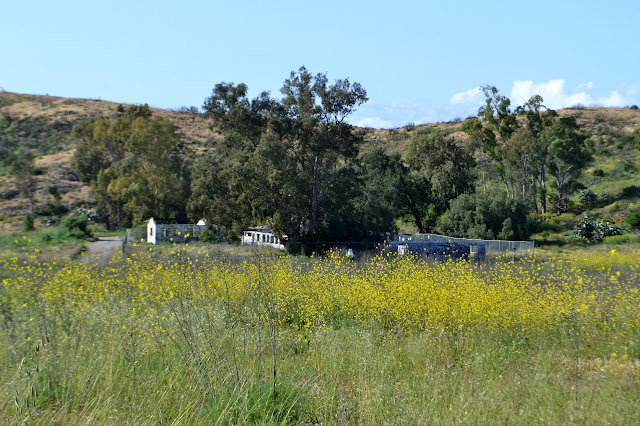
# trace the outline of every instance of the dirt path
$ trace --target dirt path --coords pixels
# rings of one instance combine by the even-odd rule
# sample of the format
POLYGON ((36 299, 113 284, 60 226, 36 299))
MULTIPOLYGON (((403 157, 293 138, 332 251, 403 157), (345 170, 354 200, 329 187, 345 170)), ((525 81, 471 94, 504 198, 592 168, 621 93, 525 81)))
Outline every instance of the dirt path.
POLYGON ((122 239, 119 237, 101 237, 98 241, 87 243, 85 253, 81 260, 90 263, 98 263, 101 267, 105 267, 109 262, 114 254, 116 249, 120 249, 122 244, 122 239))

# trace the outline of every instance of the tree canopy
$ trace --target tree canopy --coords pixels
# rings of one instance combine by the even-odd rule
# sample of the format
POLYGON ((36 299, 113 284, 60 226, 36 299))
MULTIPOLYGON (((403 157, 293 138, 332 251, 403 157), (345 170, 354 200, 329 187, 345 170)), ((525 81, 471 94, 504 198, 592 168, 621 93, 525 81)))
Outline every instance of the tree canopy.
POLYGON ((267 223, 278 233, 301 239, 323 240, 350 239, 364 237, 352 234, 357 228, 345 225, 353 212, 352 203, 357 196, 358 180, 355 169, 362 138, 345 119, 367 99, 366 92, 360 84, 344 79, 330 85, 325 74, 313 74, 303 67, 286 79, 281 90, 282 99, 274 99, 265 91, 251 101, 247 97, 246 84, 220 83, 215 86, 211 96, 205 100, 204 109, 212 121, 212 126, 223 134, 223 140, 216 145, 216 154, 211 154, 197 164, 193 188, 195 199, 190 205, 190 213, 208 215, 211 220, 226 227, 228 231, 237 234, 243 226, 258 223, 267 223), (224 215, 229 207, 235 212, 231 217, 224 215), (219 205, 224 208, 216 210, 209 205, 219 205))
POLYGON ((99 212, 110 228, 129 226, 133 223, 139 223, 150 217, 186 219, 185 203, 189 196, 189 174, 182 157, 178 153, 179 137, 173 124, 166 118, 152 116, 150 109, 146 105, 130 107, 122 116, 112 120, 101 118, 94 121, 82 122, 74 127, 73 135, 78 141, 72 164, 82 181, 90 184, 97 199, 99 212))

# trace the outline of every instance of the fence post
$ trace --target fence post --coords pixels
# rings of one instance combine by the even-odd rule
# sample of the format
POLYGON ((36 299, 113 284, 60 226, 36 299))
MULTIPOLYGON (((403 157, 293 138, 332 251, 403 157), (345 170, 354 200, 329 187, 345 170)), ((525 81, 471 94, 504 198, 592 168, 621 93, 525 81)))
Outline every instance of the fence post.
POLYGON ((123 260, 125 257, 125 245, 127 244, 130 237, 131 231, 131 229, 126 229, 125 236, 122 243, 122 254, 123 260))

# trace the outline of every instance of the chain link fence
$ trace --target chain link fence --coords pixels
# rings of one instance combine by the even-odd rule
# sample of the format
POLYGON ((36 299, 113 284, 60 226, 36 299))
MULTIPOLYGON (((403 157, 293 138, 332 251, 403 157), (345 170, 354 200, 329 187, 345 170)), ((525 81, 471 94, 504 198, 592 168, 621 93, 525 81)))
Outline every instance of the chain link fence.
POLYGON ((499 256, 506 255, 514 257, 530 257, 534 255, 535 246, 534 242, 526 241, 487 240, 451 237, 435 234, 412 234, 410 235, 400 235, 398 241, 428 241, 434 243, 449 243, 465 245, 470 247, 471 253, 471 257, 481 258, 487 256, 499 256))

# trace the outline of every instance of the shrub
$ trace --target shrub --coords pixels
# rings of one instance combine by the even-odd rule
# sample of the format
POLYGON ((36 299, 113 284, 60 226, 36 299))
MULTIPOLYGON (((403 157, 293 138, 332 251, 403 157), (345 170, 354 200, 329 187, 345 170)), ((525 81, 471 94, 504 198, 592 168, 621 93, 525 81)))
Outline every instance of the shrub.
POLYGON ((631 186, 624 187, 621 192, 620 197, 621 198, 631 198, 640 197, 640 186, 634 185, 629 185, 631 186))
POLYGON ((596 193, 589 189, 586 189, 581 192, 580 198, 580 202, 586 207, 590 209, 596 206, 598 199, 598 197, 596 193))
POLYGON ((213 242, 217 240, 217 236, 214 230, 206 229, 202 231, 201 231, 198 236, 198 240, 204 242, 213 242))
POLYGON ((18 191, 14 189, 8 189, 0 193, 0 199, 9 200, 7 199, 12 199, 16 197, 20 194, 19 191, 18 191))
POLYGON ((505 193, 492 196, 488 196, 473 194, 464 194, 450 202, 450 209, 440 218, 438 226, 442 233, 455 237, 489 239, 526 240, 530 237, 531 231, 527 217, 528 206, 521 200, 508 198, 505 193))
POLYGON ((600 242, 604 237, 618 235, 622 235, 622 230, 621 228, 611 224, 609 222, 599 221, 590 216, 585 213, 578 222, 574 233, 575 237, 584 239, 590 242, 600 242))
POLYGON ((605 206, 611 204, 613 201, 613 196, 610 194, 606 192, 602 192, 599 196, 600 203, 598 204, 601 206, 605 206))
POLYGON ((635 229, 640 229, 640 209, 637 209, 630 212, 625 216, 624 221, 630 228, 635 229))
POLYGON ((603 242, 608 245, 627 244, 635 243, 639 240, 635 235, 631 234, 621 234, 623 235, 608 236, 603 238, 603 242))
POLYGON ((34 221, 33 216, 29 213, 27 213, 24 218, 23 229, 26 232, 33 231, 34 229, 34 221))
POLYGON ((593 170, 593 175, 597 177, 604 177, 605 174, 603 170, 599 168, 597 168, 593 170))
POLYGON ((60 227, 57 233, 58 237, 63 239, 68 238, 85 239, 91 237, 92 235, 91 231, 88 228, 88 221, 86 216, 66 216, 61 222, 60 227))
POLYGON ((48 202, 40 206, 36 209, 36 213, 41 216, 61 216, 69 212, 69 208, 63 205, 58 202, 48 202))

